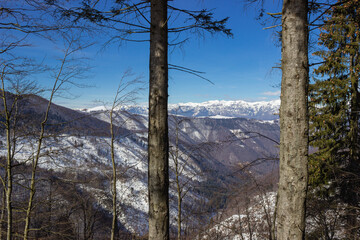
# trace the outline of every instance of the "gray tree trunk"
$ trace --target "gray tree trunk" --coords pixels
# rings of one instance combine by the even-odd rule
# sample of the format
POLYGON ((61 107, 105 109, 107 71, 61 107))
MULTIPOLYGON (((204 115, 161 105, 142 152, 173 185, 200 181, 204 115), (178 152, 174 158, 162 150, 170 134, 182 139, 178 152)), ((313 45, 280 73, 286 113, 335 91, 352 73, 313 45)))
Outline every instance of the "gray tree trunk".
POLYGON ((308 77, 308 51, 307 0, 284 0, 282 12, 282 72, 281 95, 280 118, 280 175, 278 195, 277 214, 277 240, 299 240, 304 239, 305 223, 305 204, 307 189, 308 171, 307 173, 308 153, 308 118, 307 99, 308 77))
POLYGON ((148 144, 148 162, 149 166, 148 177, 149 205, 149 239, 160 240, 165 239, 169 239, 169 203, 168 198, 169 180, 168 149, 169 151, 168 134, 168 115, 167 111, 168 97, 168 64, 167 60, 168 50, 167 11, 167 0, 151 0, 151 17, 150 40, 150 77, 149 100, 149 121, 148 144))

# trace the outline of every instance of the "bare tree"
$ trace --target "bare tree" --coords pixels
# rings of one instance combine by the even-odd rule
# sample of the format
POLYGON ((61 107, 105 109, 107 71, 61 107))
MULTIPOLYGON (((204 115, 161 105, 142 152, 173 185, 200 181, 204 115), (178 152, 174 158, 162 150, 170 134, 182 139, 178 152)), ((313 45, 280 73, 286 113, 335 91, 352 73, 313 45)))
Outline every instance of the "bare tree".
POLYGON ((32 162, 32 170, 29 191, 30 191, 29 195, 28 206, 26 212, 24 232, 24 239, 28 239, 29 235, 29 230, 31 217, 31 213, 33 209, 33 202, 36 191, 36 178, 37 170, 42 152, 42 148, 43 142, 46 136, 45 133, 45 128, 47 124, 49 117, 51 107, 53 103, 53 99, 55 95, 64 88, 64 85, 70 84, 74 84, 73 79, 80 76, 86 69, 79 67, 75 68, 68 64, 73 61, 72 56, 81 50, 83 50, 84 46, 80 45, 79 39, 76 39, 76 35, 74 33, 70 33, 70 36, 65 36, 64 41, 65 39, 66 48, 64 51, 64 55, 60 62, 60 65, 58 71, 54 76, 54 83, 50 93, 50 95, 44 115, 44 117, 40 125, 40 131, 39 136, 37 139, 37 147, 31 162, 32 162))
MULTIPOLYGON (((11 120, 12 120, 11 112, 8 108, 8 104, 5 89, 5 67, 3 67, 1 76, 2 88, 2 100, 4 105, 5 121, 4 123, 6 131, 6 140, 7 152, 6 171, 5 178, 1 179, 4 187, 4 191, 6 196, 7 223, 7 239, 10 240, 12 237, 12 210, 13 212, 12 205, 12 185, 13 183, 12 178, 13 174, 12 173, 14 150, 12 148, 12 141, 11 136, 13 131, 12 130, 11 120)), ((17 103, 17 99, 14 99, 16 105, 17 103)), ((16 121, 16 118, 13 120, 16 121)))
POLYGON ((116 112, 121 105, 130 103, 134 101, 136 97, 137 90, 140 88, 131 88, 140 82, 138 77, 130 81, 127 78, 131 77, 131 73, 128 69, 123 75, 120 80, 112 105, 109 111, 110 127, 110 147, 111 153, 112 171, 112 213, 113 215, 112 220, 111 235, 111 239, 114 240, 117 230, 117 190, 116 186, 117 180, 117 166, 115 156, 115 148, 114 144, 116 140, 116 125, 120 124, 115 124, 116 120, 116 112))
MULTIPOLYGON (((188 176, 184 177, 184 173, 186 166, 190 163, 188 162, 193 156, 194 151, 199 154, 200 150, 198 146, 193 146, 191 147, 187 146, 183 146, 182 142, 180 138, 181 132, 181 124, 185 121, 191 121, 187 118, 179 118, 175 115, 172 115, 170 119, 169 119, 175 128, 175 139, 170 139, 176 142, 170 146, 169 153, 174 166, 169 168, 174 172, 175 176, 174 182, 176 186, 177 198, 177 239, 182 239, 182 227, 184 219, 182 213, 183 209, 183 205, 184 199, 189 191, 193 186, 191 186, 191 182, 195 176, 188 176)), ((202 148, 205 148, 205 144, 200 144, 202 148)))
MULTIPOLYGON (((28 79, 24 79, 32 73, 38 73, 44 70, 43 66, 30 63, 34 60, 27 57, 22 57, 19 50, 28 47, 32 46, 31 42, 36 38, 48 39, 52 40, 50 33, 61 30, 73 28, 64 21, 60 22, 53 21, 53 11, 47 1, 30 0, 25 2, 19 1, 2 1, 0 4, 0 15, 1 21, 0 25, 1 37, 0 41, 1 67, 2 72, 1 77, 2 85, 1 89, 2 109, 2 116, 6 119, 2 122, 7 133, 7 162, 4 167, 6 169, 6 173, 2 180, 2 184, 4 188, 7 204, 7 239, 11 239, 14 232, 12 228, 13 223, 12 208, 12 194, 14 186, 13 172, 13 168, 20 164, 16 162, 15 155, 18 150, 17 141, 20 135, 24 135, 30 131, 31 127, 28 125, 24 132, 18 129, 24 122, 20 115, 20 104, 22 104, 22 100, 26 94, 40 94, 38 86, 28 79)), ((41 139, 38 148, 38 154, 35 154, 32 159, 36 162, 40 154, 41 144, 41 139)), ((42 128, 39 139, 43 138, 43 131, 46 123, 46 119, 42 124, 42 128)), ((31 204, 29 203, 28 213, 25 221, 28 223, 31 209, 31 204)), ((25 227, 24 235, 27 235, 27 227, 25 227)), ((34 195, 34 190, 31 186, 31 191, 34 195)))
POLYGON ((27 80, 26 78, 29 74, 33 73, 35 65, 28 65, 24 59, 12 59, 14 60, 2 63, 1 74, 0 76, 1 80, 1 93, 2 107, 1 105, 3 121, 1 121, 6 134, 6 162, 3 166, 5 170, 5 175, 1 177, 1 182, 5 192, 6 200, 7 224, 7 239, 11 239, 13 231, 12 227, 13 223, 13 210, 12 197, 14 184, 13 177, 13 168, 17 165, 15 157, 18 150, 17 142, 18 142, 19 135, 26 135, 27 130, 20 127, 22 125, 19 120, 21 119, 19 111, 23 94, 31 93, 38 89, 35 83, 27 80))
POLYGON ((179 144, 179 125, 181 124, 181 120, 179 121, 177 120, 175 116, 174 115, 175 125, 175 149, 171 149, 172 145, 170 148, 170 152, 169 152, 174 164, 175 179, 177 194, 178 203, 177 205, 178 209, 177 218, 177 239, 181 240, 181 236, 182 228, 181 230, 182 218, 181 212, 182 210, 182 203, 184 195, 183 194, 183 189, 181 188, 180 177, 181 172, 184 168, 179 165, 180 158, 179 160, 179 151, 180 153, 179 144))

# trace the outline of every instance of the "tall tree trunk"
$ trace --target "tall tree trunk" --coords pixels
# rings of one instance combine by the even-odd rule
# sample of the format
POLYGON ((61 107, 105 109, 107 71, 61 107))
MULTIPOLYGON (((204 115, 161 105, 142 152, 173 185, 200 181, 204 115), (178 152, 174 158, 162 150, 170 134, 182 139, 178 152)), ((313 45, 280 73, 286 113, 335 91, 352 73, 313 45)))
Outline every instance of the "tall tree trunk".
POLYGON ((277 207, 277 239, 299 240, 304 239, 305 221, 305 202, 307 190, 307 184, 308 174, 307 170, 308 154, 308 116, 307 99, 308 77, 308 49, 307 0, 284 0, 282 12, 282 67, 281 101, 280 112, 280 175, 278 195, 279 197, 277 207))
POLYGON ((167 8, 167 0, 151 0, 151 17, 150 40, 150 77, 149 100, 149 121, 148 144, 148 163, 149 167, 148 176, 149 206, 149 239, 157 239, 155 240, 169 239, 169 203, 168 198, 169 180, 168 152, 169 148, 168 137, 168 114, 167 110, 168 98, 168 66, 167 57, 168 53, 167 8))

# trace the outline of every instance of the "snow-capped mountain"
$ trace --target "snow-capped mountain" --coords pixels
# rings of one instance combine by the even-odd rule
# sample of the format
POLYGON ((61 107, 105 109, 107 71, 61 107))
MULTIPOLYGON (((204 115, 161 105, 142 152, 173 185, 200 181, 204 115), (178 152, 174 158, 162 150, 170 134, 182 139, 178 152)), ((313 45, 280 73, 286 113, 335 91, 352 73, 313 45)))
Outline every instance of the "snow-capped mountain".
MULTIPOLYGON (((200 103, 187 103, 169 104, 169 113, 171 114, 183 116, 188 117, 200 117, 223 118, 228 117, 239 118, 243 118, 263 120, 271 120, 278 119, 278 115, 280 104, 280 100, 269 101, 251 102, 240 100, 232 101, 217 100, 200 103)), ((146 115, 148 112, 148 106, 137 106, 133 105, 131 106, 122 106, 121 109, 127 111, 131 113, 136 114, 146 115)), ((97 107, 93 108, 87 109, 88 112, 103 110, 105 109, 101 107, 97 107)))
POLYGON ((278 119, 278 115, 273 115, 278 113, 280 104, 280 100, 271 101, 265 102, 266 101, 258 102, 248 102, 240 100, 234 101, 222 101, 217 100, 200 103, 185 103, 173 104, 169 106, 170 114, 176 114, 188 117, 221 117, 222 116, 227 117, 246 118, 262 120, 269 120, 278 119))

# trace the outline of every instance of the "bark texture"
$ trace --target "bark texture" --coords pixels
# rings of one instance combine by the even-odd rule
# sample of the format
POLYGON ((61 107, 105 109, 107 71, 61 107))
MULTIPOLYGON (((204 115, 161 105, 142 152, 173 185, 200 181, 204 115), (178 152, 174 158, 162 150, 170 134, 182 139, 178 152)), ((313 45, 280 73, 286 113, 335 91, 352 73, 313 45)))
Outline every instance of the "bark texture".
POLYGON ((169 179, 169 175, 168 152, 169 148, 168 137, 168 115, 167 111, 168 97, 168 56, 167 5, 167 0, 151 0, 151 18, 150 41, 150 77, 149 100, 149 121, 148 144, 148 162, 149 166, 148 177, 149 201, 149 239, 160 240, 165 239, 169 239, 169 203, 168 199, 169 179))
POLYGON ((304 239, 305 221, 305 204, 308 174, 307 170, 308 154, 308 118, 307 99, 308 77, 308 51, 307 0, 284 0, 282 12, 282 72, 281 95, 280 118, 280 175, 278 195, 277 214, 277 240, 299 240, 304 239))

